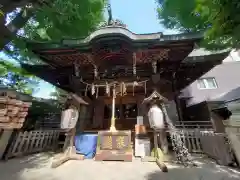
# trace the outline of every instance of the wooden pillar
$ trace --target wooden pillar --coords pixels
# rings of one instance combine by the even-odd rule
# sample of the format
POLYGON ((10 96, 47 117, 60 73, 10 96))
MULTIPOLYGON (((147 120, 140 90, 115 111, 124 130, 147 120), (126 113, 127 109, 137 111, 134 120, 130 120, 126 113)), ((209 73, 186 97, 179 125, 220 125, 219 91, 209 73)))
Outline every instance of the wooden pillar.
POLYGON ((178 119, 181 124, 182 124, 183 120, 182 112, 181 107, 178 96, 176 89, 176 80, 175 73, 173 74, 172 83, 172 90, 174 97, 174 102, 175 102, 178 115, 178 119))
POLYGON ((124 125, 126 121, 124 116, 124 112, 122 111, 124 111, 123 106, 123 101, 121 97, 119 102, 120 108, 120 118, 117 120, 120 122, 117 123, 117 127, 121 128, 125 126, 124 125))
POLYGON ((99 98, 94 101, 94 106, 93 119, 93 123, 92 128, 103 128, 104 114, 104 103, 103 99, 99 97, 99 98))
POLYGON ((148 109, 145 103, 143 103, 144 97, 145 96, 140 96, 137 98, 138 112, 138 116, 143 116, 143 124, 147 127, 149 127, 149 123, 147 113, 148 113, 148 109))

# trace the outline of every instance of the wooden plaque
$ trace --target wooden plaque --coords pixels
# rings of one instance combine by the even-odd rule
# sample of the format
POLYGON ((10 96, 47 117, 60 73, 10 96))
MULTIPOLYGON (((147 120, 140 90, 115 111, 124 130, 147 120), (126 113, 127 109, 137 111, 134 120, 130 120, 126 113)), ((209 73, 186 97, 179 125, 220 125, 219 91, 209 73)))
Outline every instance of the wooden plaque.
POLYGON ((105 131, 101 131, 99 132, 98 133, 98 139, 97 152, 95 158, 96 161, 113 160, 120 161, 118 160, 127 161, 132 161, 132 156, 131 137, 131 131, 119 131, 115 132, 105 131))

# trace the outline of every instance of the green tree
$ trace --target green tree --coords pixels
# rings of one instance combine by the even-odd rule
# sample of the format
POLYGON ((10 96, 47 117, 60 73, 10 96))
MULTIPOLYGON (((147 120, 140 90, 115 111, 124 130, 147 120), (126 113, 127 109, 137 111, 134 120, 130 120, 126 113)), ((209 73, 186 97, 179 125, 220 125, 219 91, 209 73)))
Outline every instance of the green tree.
POLYGON ((191 0, 193 1, 183 0, 179 1, 177 0, 157 0, 159 5, 157 10, 160 21, 165 27, 178 30, 184 32, 204 32, 204 40, 202 43, 203 46, 209 49, 220 49, 229 47, 230 48, 238 48, 240 40, 240 0, 191 0))
POLYGON ((0 24, 2 31, 0 38, 0 48, 3 49, 11 40, 15 39, 14 43, 17 47, 23 51, 27 51, 24 46, 23 39, 15 34, 23 27, 21 35, 28 39, 33 40, 60 40, 64 37, 71 38, 80 38, 87 35, 94 30, 103 19, 103 9, 105 5, 105 0, 53 0, 51 1, 42 1, 42 3, 37 2, 27 6, 22 6, 20 11, 18 10, 14 11, 10 22, 5 26, 6 21, 0 18, 0 24))
POLYGON ((20 67, 18 67, 11 63, 7 61, 1 60, 0 63, 0 84, 5 86, 9 88, 15 89, 16 91, 21 92, 27 94, 32 94, 33 92, 37 90, 39 80, 33 76, 29 74, 20 67))
MULTIPOLYGON (((104 8, 107 0, 57 0, 53 0, 51 1, 40 1, 44 3, 39 4, 39 2, 26 6, 26 3, 18 9, 7 15, 10 22, 6 26, 5 23, 0 17, 0 25, 3 29, 0 35, 0 49, 4 48, 5 53, 19 62, 26 62, 35 64, 42 62, 30 52, 26 46, 26 41, 60 41, 64 38, 84 38, 97 28, 104 18, 104 8)), ((13 86, 13 82, 19 82, 17 87, 15 84, 15 89, 20 89, 28 81, 29 85, 31 84, 30 80, 35 79, 24 76, 15 72, 16 69, 7 68, 5 63, 4 66, 0 67, 0 73, 4 73, 4 80, 5 84, 9 82, 8 86, 13 86)), ((4 17, 6 20, 6 12, 4 12, 4 17)))
POLYGON ((57 100, 60 104, 64 104, 66 100, 69 95, 67 92, 59 88, 56 88, 55 86, 55 91, 51 92, 50 94, 51 98, 57 100))

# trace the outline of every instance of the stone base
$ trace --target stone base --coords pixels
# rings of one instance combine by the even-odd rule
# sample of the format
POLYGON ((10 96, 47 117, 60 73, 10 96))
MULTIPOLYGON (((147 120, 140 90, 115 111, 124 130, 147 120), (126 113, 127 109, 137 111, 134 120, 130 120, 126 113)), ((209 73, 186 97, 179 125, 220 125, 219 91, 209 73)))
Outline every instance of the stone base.
POLYGON ((100 131, 98 134, 98 142, 96 154, 95 159, 97 161, 105 161, 109 160, 110 161, 132 161, 133 151, 132 153, 131 140, 131 131, 112 131, 114 132, 108 131, 100 131))
POLYGON ((95 157, 96 162, 97 161, 122 161, 131 162, 132 160, 132 151, 124 152, 124 154, 120 154, 118 151, 110 150, 101 150, 103 151, 99 150, 95 157))
POLYGON ((64 163, 70 160, 84 160, 84 155, 78 154, 76 154, 76 150, 74 146, 73 147, 69 147, 65 152, 65 153, 58 154, 56 157, 54 157, 51 167, 53 168, 57 168, 58 167, 64 163))

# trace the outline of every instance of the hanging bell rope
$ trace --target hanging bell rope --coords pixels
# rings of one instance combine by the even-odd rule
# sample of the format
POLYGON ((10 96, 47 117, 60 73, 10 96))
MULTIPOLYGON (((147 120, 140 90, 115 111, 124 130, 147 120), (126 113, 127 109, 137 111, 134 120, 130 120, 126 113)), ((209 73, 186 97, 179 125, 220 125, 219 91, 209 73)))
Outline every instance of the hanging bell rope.
POLYGON ((110 95, 110 88, 108 83, 106 81, 106 93, 109 97, 110 95))
POLYGON ((110 96, 110 93, 111 87, 114 88, 119 87, 121 96, 123 96, 127 94, 127 88, 128 86, 132 86, 133 90, 133 97, 134 95, 135 87, 138 86, 142 86, 144 87, 145 95, 146 93, 146 84, 148 80, 141 81, 125 82, 119 82, 115 81, 110 83, 107 82, 98 84, 93 83, 91 84, 85 82, 81 79, 80 81, 84 84, 86 85, 85 94, 86 96, 88 88, 91 87, 91 93, 92 95, 95 94, 97 98, 98 96, 100 86, 101 87, 105 88, 105 91, 108 96, 110 96))

